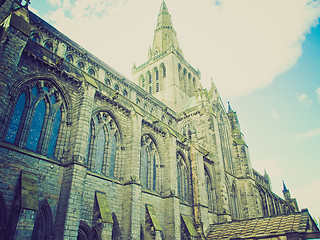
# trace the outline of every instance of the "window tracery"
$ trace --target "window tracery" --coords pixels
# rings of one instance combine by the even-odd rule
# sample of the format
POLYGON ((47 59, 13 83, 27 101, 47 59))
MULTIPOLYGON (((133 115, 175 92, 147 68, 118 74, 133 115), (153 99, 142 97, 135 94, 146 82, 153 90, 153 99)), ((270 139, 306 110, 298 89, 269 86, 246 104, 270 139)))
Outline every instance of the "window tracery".
POLYGON ((146 134, 142 136, 141 140, 140 163, 140 181, 143 187, 149 190, 159 192, 161 191, 160 186, 160 173, 159 154, 155 143, 151 137, 146 134))
POLYGON ((190 202, 191 198, 190 181, 190 177, 189 168, 188 168, 185 160, 180 153, 177 153, 177 157, 176 155, 177 161, 177 181, 178 195, 181 201, 190 202))
POLYGON ((120 148, 120 133, 118 128, 112 116, 107 112, 99 112, 95 114, 91 120, 89 139, 88 154, 88 164, 90 169, 95 172, 113 178, 119 177, 118 164, 119 166, 120 152, 118 151, 120 148))
POLYGON ((197 132, 195 127, 193 123, 192 122, 188 122, 186 123, 185 123, 181 129, 181 133, 186 137, 191 140, 191 136, 192 134, 196 134, 197 132))
POLYGON ((54 157, 58 138, 65 116, 65 103, 61 97, 57 89, 48 82, 33 82, 25 88, 19 96, 16 102, 15 107, 11 115, 10 122, 8 126, 5 141, 23 148, 31 150, 50 157, 54 157))
POLYGON ((205 179, 207 195, 208 203, 208 208, 210 211, 214 211, 214 196, 215 198, 214 190, 211 179, 210 175, 206 168, 204 169, 205 173, 205 179))

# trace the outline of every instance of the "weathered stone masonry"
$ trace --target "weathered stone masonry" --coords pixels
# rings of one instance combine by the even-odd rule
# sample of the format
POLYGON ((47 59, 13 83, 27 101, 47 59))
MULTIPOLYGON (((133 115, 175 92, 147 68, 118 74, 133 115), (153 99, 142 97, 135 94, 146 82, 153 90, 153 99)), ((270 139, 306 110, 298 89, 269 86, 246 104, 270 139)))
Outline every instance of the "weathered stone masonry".
POLYGON ((166 4, 162 3, 155 32, 154 42, 146 63, 133 67, 134 83, 126 78, 31 12, 20 1, 8 0, 0 3, 0 166, 0 239, 205 239, 214 224, 253 218, 286 214, 298 210, 297 204, 286 188, 285 200, 272 193, 268 174, 262 175, 252 169, 247 146, 242 134, 236 112, 231 109, 225 110, 214 83, 209 91, 201 87, 201 72, 196 70, 184 59, 166 4))

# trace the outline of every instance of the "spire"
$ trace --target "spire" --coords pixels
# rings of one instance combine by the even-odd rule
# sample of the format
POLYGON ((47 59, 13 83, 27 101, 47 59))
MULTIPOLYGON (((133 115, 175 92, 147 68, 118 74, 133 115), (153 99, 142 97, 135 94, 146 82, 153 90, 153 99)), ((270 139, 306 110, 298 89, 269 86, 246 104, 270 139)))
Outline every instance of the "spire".
POLYGON ((283 190, 282 190, 285 200, 290 200, 291 199, 291 195, 289 190, 287 188, 283 180, 283 190))
POLYGON ((156 55, 157 55, 163 52, 172 47, 177 50, 181 53, 175 31, 172 24, 171 16, 169 13, 166 3, 163 1, 161 5, 160 10, 158 16, 156 28, 154 32, 154 36, 153 45, 149 54, 149 59, 156 55))
POLYGON ((287 189, 285 184, 284 181, 285 180, 282 180, 283 184, 283 191, 288 191, 288 189, 287 189))
POLYGON ((230 102, 228 100, 228 113, 233 112, 233 111, 230 105, 230 102))

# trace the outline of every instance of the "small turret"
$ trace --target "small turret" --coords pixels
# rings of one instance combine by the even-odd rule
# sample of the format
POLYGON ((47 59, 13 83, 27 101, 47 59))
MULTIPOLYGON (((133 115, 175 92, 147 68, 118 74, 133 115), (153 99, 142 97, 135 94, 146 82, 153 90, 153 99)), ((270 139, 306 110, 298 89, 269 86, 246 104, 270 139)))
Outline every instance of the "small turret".
POLYGON ((237 115, 238 114, 234 111, 232 109, 230 105, 230 102, 228 102, 228 112, 227 114, 229 118, 233 131, 240 132, 240 126, 239 121, 237 115))
POLYGON ((285 200, 291 200, 291 196, 290 192, 287 188, 283 180, 283 190, 282 190, 285 200))

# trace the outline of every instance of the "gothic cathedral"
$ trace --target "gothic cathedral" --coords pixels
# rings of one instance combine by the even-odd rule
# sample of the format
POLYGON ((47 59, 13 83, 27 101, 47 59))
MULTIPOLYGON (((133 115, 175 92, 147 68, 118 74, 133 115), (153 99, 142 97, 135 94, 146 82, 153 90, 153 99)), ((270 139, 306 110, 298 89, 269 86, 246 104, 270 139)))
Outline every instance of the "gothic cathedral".
POLYGON ((30 239, 34 240, 53 239, 110 239, 114 240, 145 239, 169 240, 174 239, 307 239, 319 237, 319 230, 306 209, 299 210, 297 203, 283 182, 283 198, 272 192, 270 180, 266 172, 262 174, 252 168, 246 143, 243 137, 236 112, 229 105, 226 111, 214 83, 209 90, 202 88, 200 71, 193 68, 183 56, 166 3, 162 2, 155 27, 153 43, 145 63, 139 66, 133 65, 133 81, 128 79, 60 32, 28 9, 28 1, 23 6, 20 0, 0 0, 0 239, 30 239))

